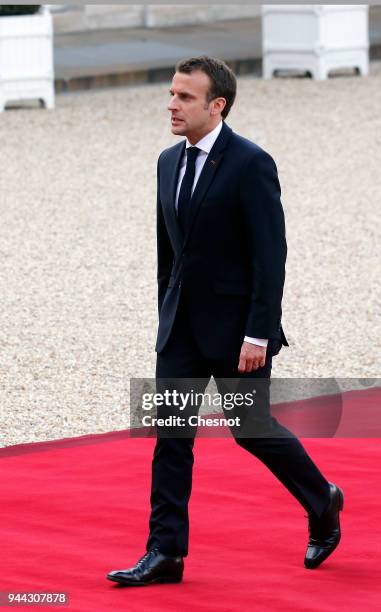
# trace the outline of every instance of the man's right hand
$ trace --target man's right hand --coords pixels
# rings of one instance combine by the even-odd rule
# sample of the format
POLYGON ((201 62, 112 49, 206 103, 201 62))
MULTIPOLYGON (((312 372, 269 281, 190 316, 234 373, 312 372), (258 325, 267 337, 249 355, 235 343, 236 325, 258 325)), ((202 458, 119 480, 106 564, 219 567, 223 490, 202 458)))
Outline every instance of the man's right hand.
POLYGON ((244 341, 242 345, 240 355, 238 367, 238 371, 242 373, 254 371, 261 367, 265 366, 266 354, 267 348, 244 341))

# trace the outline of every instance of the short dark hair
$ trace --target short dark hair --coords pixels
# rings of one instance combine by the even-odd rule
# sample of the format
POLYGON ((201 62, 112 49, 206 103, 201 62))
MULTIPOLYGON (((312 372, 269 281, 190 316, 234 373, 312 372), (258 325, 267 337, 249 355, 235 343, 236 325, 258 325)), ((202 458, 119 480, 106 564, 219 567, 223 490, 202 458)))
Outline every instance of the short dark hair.
POLYGON ((226 99, 226 104, 221 114, 223 119, 226 118, 234 102, 236 95, 237 83, 236 78, 232 70, 228 67, 226 63, 218 59, 205 56, 200 56, 179 61, 176 65, 176 71, 179 72, 189 74, 197 70, 201 70, 210 78, 211 84, 210 88, 207 94, 207 99, 208 103, 212 100, 218 97, 222 97, 226 99))

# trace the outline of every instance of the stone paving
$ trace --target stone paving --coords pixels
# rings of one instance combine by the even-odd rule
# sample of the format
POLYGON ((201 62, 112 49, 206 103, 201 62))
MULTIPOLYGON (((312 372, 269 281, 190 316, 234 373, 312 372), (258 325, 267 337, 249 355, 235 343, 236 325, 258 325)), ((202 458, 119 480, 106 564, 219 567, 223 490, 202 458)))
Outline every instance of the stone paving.
MULTIPOLYGON (((57 109, 13 108, 1 115, 0 133, 1 145, 0 202, 2 214, 0 237, 2 299, 0 303, 0 371, 1 375, 0 444, 5 445, 123 429, 128 425, 128 393, 130 377, 153 376, 155 359, 154 346, 157 321, 156 288, 155 201, 156 160, 161 150, 177 141, 170 132, 167 107, 169 83, 57 96, 57 109)), ((239 78, 238 99, 227 121, 233 129, 258 143, 272 154, 277 163, 283 194, 289 251, 284 301, 284 328, 291 345, 274 360, 274 377, 379 377, 380 370, 381 311, 380 294, 381 94, 381 64, 373 61, 369 78, 342 76, 321 83, 305 79, 278 79, 267 82, 248 76, 239 78)))

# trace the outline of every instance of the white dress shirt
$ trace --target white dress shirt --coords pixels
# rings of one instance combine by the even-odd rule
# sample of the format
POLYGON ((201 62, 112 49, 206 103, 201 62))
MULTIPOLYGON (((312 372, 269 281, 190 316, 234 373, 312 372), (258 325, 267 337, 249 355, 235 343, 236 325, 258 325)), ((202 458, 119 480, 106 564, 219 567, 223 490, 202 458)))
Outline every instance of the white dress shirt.
MULTIPOLYGON (((192 190, 192 194, 200 176, 201 172, 209 153, 213 146, 222 128, 223 122, 221 121, 217 126, 194 145, 193 145, 186 139, 186 148, 193 146, 199 147, 200 151, 196 159, 195 170, 195 176, 192 190)), ((185 174, 186 168, 186 154, 185 152, 180 166, 175 205, 177 211, 179 193, 180 191, 181 183, 185 174)), ((244 341, 264 347, 266 347, 269 340, 260 338, 254 338, 245 336, 244 341)))

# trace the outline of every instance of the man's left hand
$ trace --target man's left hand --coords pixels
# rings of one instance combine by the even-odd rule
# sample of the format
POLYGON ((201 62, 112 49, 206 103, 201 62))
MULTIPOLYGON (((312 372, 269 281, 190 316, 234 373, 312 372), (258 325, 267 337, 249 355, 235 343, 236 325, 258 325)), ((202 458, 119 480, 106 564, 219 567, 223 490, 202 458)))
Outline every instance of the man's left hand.
POLYGON ((261 367, 265 366, 266 354, 267 348, 244 341, 241 349, 238 370, 241 373, 254 371, 261 367))

